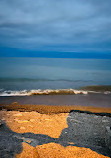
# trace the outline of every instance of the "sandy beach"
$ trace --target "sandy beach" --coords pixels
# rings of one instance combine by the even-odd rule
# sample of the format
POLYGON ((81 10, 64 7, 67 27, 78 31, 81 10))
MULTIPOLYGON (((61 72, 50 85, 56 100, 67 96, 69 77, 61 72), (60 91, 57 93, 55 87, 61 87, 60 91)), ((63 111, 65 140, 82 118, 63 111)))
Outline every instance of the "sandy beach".
POLYGON ((59 158, 107 158, 111 156, 110 140, 111 138, 109 129, 107 128, 111 126, 111 109, 98 108, 88 107, 64 106, 60 107, 42 106, 28 106, 28 105, 24 108, 25 105, 19 106, 21 105, 12 105, 9 109, 9 105, 1 106, 0 117, 1 121, 0 130, 1 144, 0 142, 1 153, 0 157, 4 158, 8 157, 12 158, 16 157, 17 158, 59 158))
POLYGON ((0 0, 0 158, 111 158, 111 0, 77 0, 31 0, 0 0))

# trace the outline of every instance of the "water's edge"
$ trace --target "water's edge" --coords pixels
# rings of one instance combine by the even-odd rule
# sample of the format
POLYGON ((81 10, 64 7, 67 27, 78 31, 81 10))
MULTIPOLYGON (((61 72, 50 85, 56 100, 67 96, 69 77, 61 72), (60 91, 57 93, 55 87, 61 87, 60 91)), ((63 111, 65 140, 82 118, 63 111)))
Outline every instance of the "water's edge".
POLYGON ((99 93, 97 94, 91 94, 93 93, 86 95, 79 95, 81 94, 75 95, 41 95, 25 96, 0 96, 0 104, 13 104, 11 103, 16 102, 21 105, 25 104, 36 105, 52 105, 50 106, 57 105, 75 105, 88 106, 99 107, 103 107, 107 108, 107 107, 111 108, 111 94, 106 94, 108 95, 99 93))

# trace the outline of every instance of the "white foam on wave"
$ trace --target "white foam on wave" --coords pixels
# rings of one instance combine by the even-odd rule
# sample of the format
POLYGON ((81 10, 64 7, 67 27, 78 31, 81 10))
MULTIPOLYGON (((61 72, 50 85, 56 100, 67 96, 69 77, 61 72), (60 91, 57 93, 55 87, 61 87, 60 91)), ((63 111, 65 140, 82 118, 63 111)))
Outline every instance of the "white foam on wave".
POLYGON ((104 94, 111 94, 111 91, 105 91, 104 94))
POLYGON ((58 95, 62 94, 60 95, 66 94, 70 94, 68 95, 72 94, 76 94, 74 95, 79 94, 84 94, 84 95, 88 94, 88 91, 79 90, 71 89, 58 89, 52 90, 54 89, 48 89, 44 90, 38 89, 39 90, 34 90, 26 91, 28 90, 15 91, 7 90, 9 91, 4 91, 0 92, 0 96, 24 96, 39 95, 47 95, 54 94, 52 95, 60 94, 58 95))
POLYGON ((31 96, 32 95, 37 95, 50 94, 87 94, 87 91, 80 90, 68 89, 55 89, 57 90, 49 89, 43 90, 37 89, 39 90, 32 90, 29 92, 31 96))
POLYGON ((17 91, 13 91, 10 90, 6 91, 0 92, 0 96, 27 96, 28 95, 27 90, 17 91))
MULTIPOLYGON (((103 92, 87 91, 83 90, 68 89, 46 89, 44 90, 38 89, 36 90, 28 90, 30 91, 26 90, 14 91, 9 90, 7 91, 1 90, 0 92, 0 96, 24 96, 39 95, 66 95, 64 94, 69 95, 73 94, 76 95, 80 94, 87 95, 89 93, 101 93, 103 92)), ((111 93, 110 91, 106 91, 102 94, 111 94, 111 93)))

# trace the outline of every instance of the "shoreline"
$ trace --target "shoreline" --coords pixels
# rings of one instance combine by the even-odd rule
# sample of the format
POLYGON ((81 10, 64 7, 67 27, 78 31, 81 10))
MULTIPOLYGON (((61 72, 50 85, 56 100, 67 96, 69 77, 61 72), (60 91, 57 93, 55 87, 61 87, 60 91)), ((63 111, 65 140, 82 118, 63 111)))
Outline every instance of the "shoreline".
POLYGON ((0 105, 0 110, 14 111, 27 112, 35 111, 42 114, 54 114, 65 113, 69 113, 69 112, 74 110, 77 111, 75 110, 86 112, 96 113, 101 114, 103 113, 103 115, 110 115, 111 113, 111 108, 100 107, 86 106, 78 106, 72 105, 74 106, 70 105, 56 105, 58 106, 52 105, 53 106, 49 105, 26 105, 28 104, 24 105, 18 105, 17 102, 12 103, 14 104, 4 105, 0 105))
POLYGON ((87 95, 43 95, 27 96, 11 96, 3 97, 5 96, 0 97, 0 104, 3 105, 10 105, 15 102, 19 105, 39 105, 56 106, 70 106, 68 105, 73 106, 85 106, 96 107, 111 108, 111 94, 89 94, 87 95))

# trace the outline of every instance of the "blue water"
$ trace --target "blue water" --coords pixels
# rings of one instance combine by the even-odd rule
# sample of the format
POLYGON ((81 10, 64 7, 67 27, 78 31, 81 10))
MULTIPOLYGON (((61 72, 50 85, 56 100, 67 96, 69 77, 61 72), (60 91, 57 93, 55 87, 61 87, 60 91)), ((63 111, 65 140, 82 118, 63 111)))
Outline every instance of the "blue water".
POLYGON ((74 88, 72 89, 78 88, 83 86, 94 85, 111 85, 111 59, 71 59, 45 58, 0 58, 0 89, 5 90, 22 90, 27 89, 25 90, 38 89, 65 89, 74 88))

